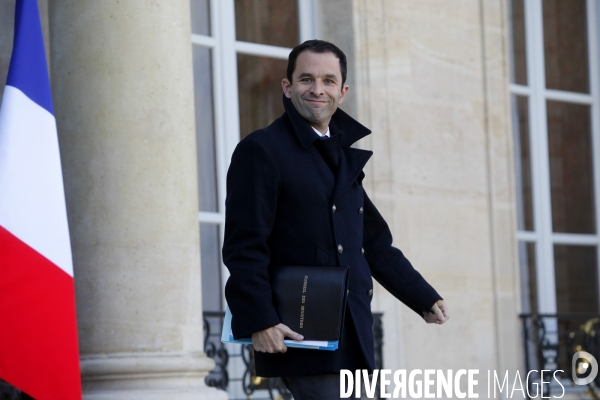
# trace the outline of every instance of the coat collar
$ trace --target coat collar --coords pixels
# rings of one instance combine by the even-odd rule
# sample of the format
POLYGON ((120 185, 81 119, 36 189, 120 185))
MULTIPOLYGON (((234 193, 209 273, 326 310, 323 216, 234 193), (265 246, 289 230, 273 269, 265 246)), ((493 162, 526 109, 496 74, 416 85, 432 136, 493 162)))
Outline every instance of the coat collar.
MULTIPOLYGON (((359 123, 343 111, 339 107, 333 115, 329 125, 331 130, 331 141, 337 141, 341 140, 341 147, 342 151, 339 154, 339 166, 332 198, 334 203, 350 186, 353 182, 360 179, 360 175, 366 163, 373 153, 369 151, 350 147, 354 142, 371 133, 371 131, 359 123)), ((313 130, 309 123, 299 114, 291 102, 287 97, 283 96, 283 101, 287 117, 288 117, 295 133, 304 149, 308 149, 319 137, 313 130)))
MULTIPOLYGON (((349 147, 355 142, 371 133, 369 129, 365 127, 339 108, 338 108, 332 116, 330 123, 331 134, 336 135, 338 134, 342 136, 342 146, 349 147)), ((286 114, 290 121, 294 131, 303 147, 306 149, 311 146, 318 137, 308 122, 301 116, 293 105, 290 99, 283 95, 283 102, 286 114)))

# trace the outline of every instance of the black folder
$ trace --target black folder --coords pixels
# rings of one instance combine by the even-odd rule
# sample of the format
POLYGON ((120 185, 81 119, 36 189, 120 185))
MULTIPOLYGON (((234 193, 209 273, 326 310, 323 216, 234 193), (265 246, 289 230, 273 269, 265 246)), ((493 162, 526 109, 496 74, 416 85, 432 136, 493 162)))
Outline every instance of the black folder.
POLYGON ((348 279, 348 266, 278 266, 273 269, 271 277, 271 283, 274 305, 281 322, 294 331, 303 335, 305 340, 332 341, 339 341, 343 323, 346 306, 348 279))

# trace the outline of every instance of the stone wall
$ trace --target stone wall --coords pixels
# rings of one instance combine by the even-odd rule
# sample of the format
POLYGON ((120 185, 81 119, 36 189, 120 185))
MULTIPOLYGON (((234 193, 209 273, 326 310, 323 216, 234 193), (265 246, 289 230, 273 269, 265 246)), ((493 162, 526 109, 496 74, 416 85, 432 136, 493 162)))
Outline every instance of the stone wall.
POLYGON ((374 131, 360 146, 374 150, 375 154, 368 165, 365 184, 371 197, 390 225, 397 245, 445 299, 449 306, 451 318, 447 324, 440 326, 426 325, 422 319, 377 285, 372 310, 384 312, 385 344, 384 363, 387 368, 481 369, 514 370, 522 364, 518 319, 518 268, 516 260, 513 169, 508 90, 508 69, 506 5, 504 0, 431 0, 352 0, 354 46, 353 53, 358 119, 374 131))

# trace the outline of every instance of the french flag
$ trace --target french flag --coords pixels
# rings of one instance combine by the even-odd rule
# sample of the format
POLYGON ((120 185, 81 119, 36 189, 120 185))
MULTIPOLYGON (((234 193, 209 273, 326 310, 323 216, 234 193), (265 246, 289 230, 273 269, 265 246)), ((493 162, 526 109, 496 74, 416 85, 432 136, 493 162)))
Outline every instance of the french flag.
POLYGON ((81 388, 72 260, 57 134, 37 0, 17 0, 16 6, 14 46, 0 113, 0 377, 14 386, 36 399, 62 400, 81 399, 81 388))

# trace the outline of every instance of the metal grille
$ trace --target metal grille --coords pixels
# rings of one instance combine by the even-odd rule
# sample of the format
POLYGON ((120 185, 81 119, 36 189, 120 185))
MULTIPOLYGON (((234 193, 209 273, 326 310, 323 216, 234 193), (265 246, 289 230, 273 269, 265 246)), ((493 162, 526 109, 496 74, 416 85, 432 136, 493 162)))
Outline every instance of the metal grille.
POLYGON ((33 398, 6 382, 0 379, 0 400, 33 400, 33 398))
MULTIPOLYGON (((240 349, 234 353, 230 353, 220 339, 223 320, 225 313, 204 311, 204 346, 206 354, 215 361, 216 366, 205 379, 206 385, 226 390, 232 385, 240 385, 247 399, 262 400, 255 397, 255 391, 260 390, 267 390, 269 400, 291 400, 292 396, 279 378, 264 378, 256 376, 253 351, 251 345, 230 345, 229 348, 240 349), (230 361, 234 358, 241 358, 244 366, 243 373, 234 376, 230 372, 230 361)), ((373 329, 375 345, 375 369, 383 369, 383 332, 382 313, 373 313, 374 320, 373 329)), ((379 386, 377 386, 375 399, 379 399, 379 386)))
MULTIPOLYGON (((542 385, 539 372, 543 370, 551 372, 544 374, 545 381, 549 381, 548 376, 552 377, 556 371, 562 370, 564 372, 557 372, 557 377, 564 381, 565 390, 584 391, 594 398, 599 398, 600 392, 600 374, 588 386, 574 387, 573 383, 572 356, 579 351, 586 351, 600 361, 600 315, 587 313, 569 313, 543 314, 527 313, 521 315, 525 364, 526 371, 533 371, 528 383, 533 393, 532 384, 542 385)), ((543 394, 550 397, 552 393, 562 394, 562 390, 557 384, 543 383, 543 394)))

